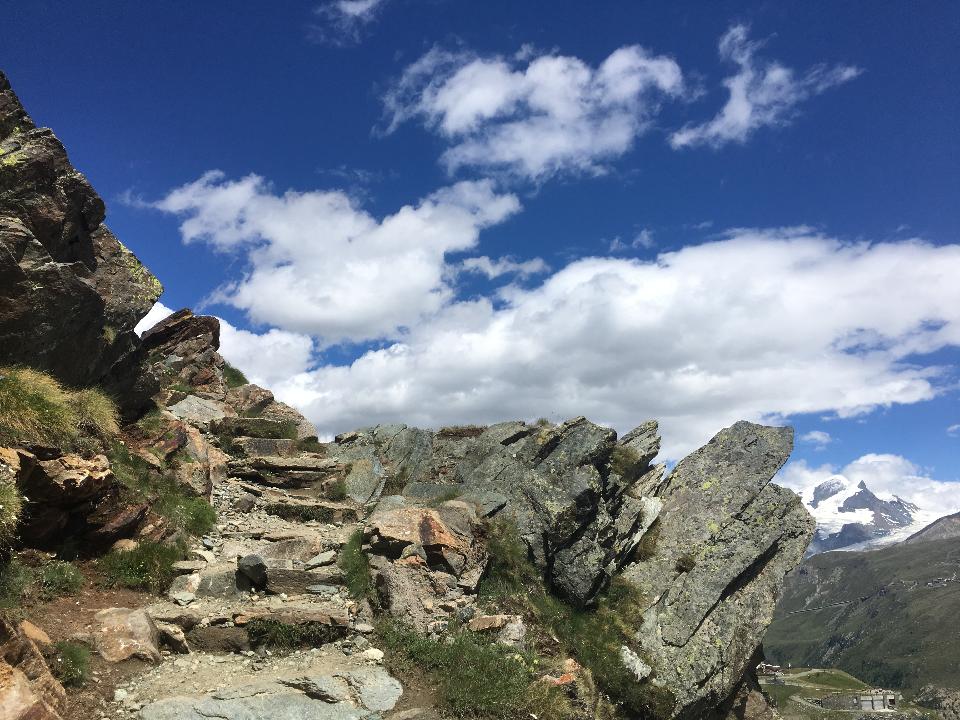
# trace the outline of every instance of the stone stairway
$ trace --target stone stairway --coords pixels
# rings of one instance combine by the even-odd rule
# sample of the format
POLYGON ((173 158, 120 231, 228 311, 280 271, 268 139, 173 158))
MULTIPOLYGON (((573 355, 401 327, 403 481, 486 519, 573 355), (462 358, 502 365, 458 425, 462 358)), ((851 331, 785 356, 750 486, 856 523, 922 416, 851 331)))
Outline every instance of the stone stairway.
POLYGON ((274 436, 285 430, 278 420, 227 417, 200 427, 206 441, 231 453, 209 497, 218 514, 216 527, 193 543, 164 599, 143 609, 156 627, 161 663, 117 691, 114 705, 117 717, 159 720, 290 718, 378 718, 394 708, 404 689, 382 666, 383 653, 370 645, 373 619, 368 602, 352 599, 337 561, 342 547, 361 527, 369 509, 346 494, 346 479, 354 468, 328 452, 337 446, 314 443, 312 451, 300 451, 295 440, 274 436))

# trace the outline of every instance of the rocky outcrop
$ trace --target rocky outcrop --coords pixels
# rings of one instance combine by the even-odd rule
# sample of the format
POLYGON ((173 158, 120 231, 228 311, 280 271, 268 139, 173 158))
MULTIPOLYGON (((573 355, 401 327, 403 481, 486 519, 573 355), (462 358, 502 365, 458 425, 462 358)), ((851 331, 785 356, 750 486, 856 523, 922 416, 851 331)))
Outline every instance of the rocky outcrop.
POLYGON ((18 538, 26 545, 36 547, 54 547, 69 537, 95 546, 104 547, 121 537, 129 536, 146 516, 149 508, 145 504, 128 502, 121 497, 120 487, 105 456, 99 455, 89 458, 45 448, 39 456, 20 448, 0 448, 0 462, 15 479, 18 489, 26 500, 18 528, 18 538))
POLYGON ((0 617, 0 709, 3 720, 60 720, 65 717, 66 692, 50 671, 40 649, 29 633, 15 627, 0 617))
POLYGON ((14 94, 6 77, 0 72, 0 364, 24 364, 49 372, 67 385, 80 386, 100 383, 120 390, 126 405, 137 406, 156 390, 140 366, 141 356, 134 326, 146 314, 163 291, 159 282, 104 225, 105 205, 82 174, 70 164, 63 146, 49 129, 37 128, 14 94))
POLYGON ((653 668, 650 682, 671 689, 684 716, 700 717, 727 698, 747 671, 769 623, 782 588, 784 575, 799 563, 816 527, 796 495, 769 482, 792 452, 792 429, 757 426, 743 421, 719 433, 710 443, 679 463, 658 494, 664 505, 645 556, 625 568, 623 576, 651 603, 636 636, 637 650, 653 668))
POLYGON ((383 497, 367 524, 366 539, 383 604, 390 612, 423 629, 436 630, 436 606, 446 609, 446 619, 464 618, 462 610, 472 604, 473 579, 464 583, 465 567, 484 566, 483 547, 474 550, 475 525, 462 521, 454 531, 442 515, 449 506, 470 507, 475 519, 487 514, 511 519, 552 588, 575 606, 590 606, 615 575, 632 585, 644 604, 643 620, 622 655, 640 683, 667 691, 673 699, 673 717, 704 718, 731 704, 759 718, 762 696, 743 684, 772 616, 785 573, 799 563, 814 531, 814 522, 794 493, 769 483, 792 451, 792 430, 741 422, 723 431, 664 477, 664 468, 653 463, 659 448, 656 423, 645 423, 618 440, 615 432, 577 417, 554 427, 504 423, 486 428, 450 429, 434 433, 398 426, 382 426, 344 434, 327 454, 338 458, 365 452, 380 465, 388 488, 402 487, 403 498, 383 497))
POLYGON ((143 350, 148 358, 151 376, 156 378, 162 389, 155 399, 159 404, 184 421, 214 432, 238 437, 283 438, 294 440, 317 439, 317 429, 292 407, 276 400, 270 391, 253 384, 230 387, 225 376, 226 363, 219 353, 220 324, 216 317, 195 315, 188 309, 183 309, 162 320, 142 334, 143 350), (232 421, 232 425, 219 422, 232 421))

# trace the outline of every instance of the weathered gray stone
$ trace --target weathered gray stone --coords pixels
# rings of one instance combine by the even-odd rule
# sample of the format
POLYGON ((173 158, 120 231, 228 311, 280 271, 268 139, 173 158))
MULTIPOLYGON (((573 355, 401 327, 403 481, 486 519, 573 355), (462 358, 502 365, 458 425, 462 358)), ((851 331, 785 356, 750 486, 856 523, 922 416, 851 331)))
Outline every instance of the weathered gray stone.
POLYGON ((213 421, 221 419, 227 416, 228 408, 218 401, 203 398, 193 395, 187 395, 184 399, 170 406, 168 410, 178 418, 201 427, 206 427, 213 421))
POLYGON ((393 709, 403 693, 403 688, 400 682, 394 678, 385 670, 381 667, 360 668, 339 674, 344 678, 354 690, 361 705, 368 710, 378 712, 385 712, 393 709))
POLYGON ((336 551, 332 550, 323 552, 306 561, 304 566, 306 570, 310 570, 332 564, 335 562, 337 556, 336 551))

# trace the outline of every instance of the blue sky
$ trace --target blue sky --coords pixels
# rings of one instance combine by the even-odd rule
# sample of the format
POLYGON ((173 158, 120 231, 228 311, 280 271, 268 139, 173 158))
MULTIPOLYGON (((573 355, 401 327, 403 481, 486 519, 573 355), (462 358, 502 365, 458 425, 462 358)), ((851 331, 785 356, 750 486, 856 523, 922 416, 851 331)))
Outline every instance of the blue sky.
POLYGON ((791 481, 800 488, 870 457, 878 489, 953 508, 960 500, 949 481, 960 478, 958 408, 960 159, 959 8, 955 3, 805 3, 467 2, 455 0, 342 0, 324 3, 8 3, 0 63, 37 123, 52 127, 108 204, 108 224, 165 283, 164 306, 202 308, 228 321, 223 352, 252 376, 302 408, 328 433, 383 419, 430 424, 583 414, 625 430, 651 415, 663 418, 666 456, 676 458, 737 417, 791 422, 799 430, 791 481))

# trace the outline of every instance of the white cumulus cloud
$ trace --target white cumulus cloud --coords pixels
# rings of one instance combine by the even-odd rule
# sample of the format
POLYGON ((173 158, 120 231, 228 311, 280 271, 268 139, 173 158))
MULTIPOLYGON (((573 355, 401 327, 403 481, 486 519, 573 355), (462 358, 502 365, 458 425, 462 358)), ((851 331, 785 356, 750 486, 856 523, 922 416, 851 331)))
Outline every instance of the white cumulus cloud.
POLYGON ((470 273, 477 273, 485 276, 489 279, 494 279, 506 275, 514 275, 523 278, 549 271, 549 265, 541 258, 534 258, 530 260, 520 261, 507 257, 492 259, 486 256, 466 258, 460 265, 462 271, 470 273))
POLYGON ((263 179, 253 174, 238 180, 228 180, 219 172, 209 172, 194 182, 174 190, 153 206, 184 218, 180 228, 184 242, 206 242, 219 251, 243 253, 249 262, 249 271, 240 279, 218 290, 212 298, 245 311, 252 322, 314 336, 322 346, 344 341, 360 341, 397 335, 400 330, 439 310, 453 298, 445 255, 474 249, 481 229, 502 222, 521 207, 515 195, 497 193, 489 181, 461 182, 434 192, 415 205, 409 205, 382 219, 373 218, 343 192, 325 191, 275 193, 263 179))
POLYGON ((682 72, 676 62, 667 56, 653 54, 638 45, 620 47, 594 68, 579 58, 554 54, 538 54, 528 48, 514 57, 494 56, 483 57, 469 52, 450 52, 436 47, 408 67, 384 98, 389 133, 406 120, 419 119, 450 143, 441 160, 452 173, 463 166, 505 172, 537 181, 560 172, 601 172, 604 163, 625 153, 649 124, 663 99, 682 95, 684 88, 682 72))
POLYGON ((874 244, 843 242, 804 227, 729 231, 722 239, 661 253, 651 260, 587 256, 550 273, 537 258, 448 257, 477 251, 481 229, 505 220, 520 207, 516 196, 498 193, 490 182, 460 182, 377 219, 341 192, 275 192, 256 175, 233 181, 210 174, 169 194, 155 206, 181 216, 183 239, 245 254, 250 271, 219 292, 219 300, 246 311, 253 325, 276 328, 276 332, 235 334, 235 349, 225 331, 224 354, 252 377, 263 378, 280 398, 303 409, 326 435, 384 420, 429 426, 545 416, 556 419, 583 414, 624 431, 648 417, 662 420, 667 458, 676 459, 737 419, 782 422, 801 412, 853 417, 880 407, 925 401, 952 386, 951 369, 922 362, 925 354, 960 346, 960 244, 934 245, 916 240, 874 244), (466 301, 457 284, 464 272, 525 278, 466 301), (345 346, 348 363, 327 361, 322 353, 335 344, 374 341, 376 345, 345 346), (285 347, 293 358, 288 365, 268 359, 285 347))
POLYGON ((775 61, 764 61, 755 54, 763 43, 749 40, 747 26, 735 25, 720 39, 719 50, 721 58, 737 65, 738 71, 723 81, 730 95, 726 104, 712 120, 701 124, 689 125, 671 135, 670 143, 675 148, 705 144, 716 147, 729 142, 744 142, 752 132, 763 127, 783 125, 793 118, 800 102, 856 77, 863 71, 851 65, 817 65, 801 74, 775 61))
POLYGON ((947 434, 955 437, 960 436, 960 424, 955 424, 947 427, 947 434))

